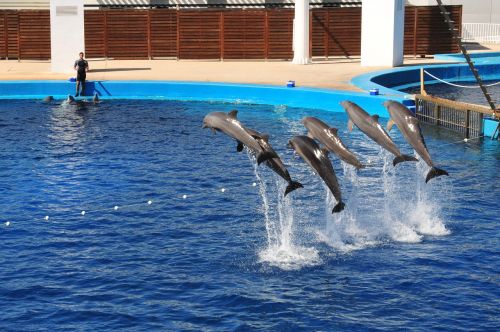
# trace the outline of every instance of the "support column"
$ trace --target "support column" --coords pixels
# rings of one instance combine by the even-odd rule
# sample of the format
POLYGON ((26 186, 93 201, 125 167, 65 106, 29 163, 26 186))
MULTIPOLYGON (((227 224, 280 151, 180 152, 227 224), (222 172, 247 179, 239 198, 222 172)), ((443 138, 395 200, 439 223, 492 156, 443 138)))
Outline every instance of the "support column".
POLYGON ((361 66, 384 66, 395 67, 403 64, 404 30, 404 0, 362 0, 362 25, 361 48, 361 66))
POLYGON ((73 65, 78 56, 79 52, 84 52, 85 45, 84 42, 84 12, 83 1, 79 0, 50 0, 51 43, 51 68, 52 72, 67 73, 74 73, 73 65))
POLYGON ((310 63, 309 44, 309 0, 295 0, 295 12, 293 28, 293 49, 294 55, 292 63, 295 64, 306 64, 310 63))

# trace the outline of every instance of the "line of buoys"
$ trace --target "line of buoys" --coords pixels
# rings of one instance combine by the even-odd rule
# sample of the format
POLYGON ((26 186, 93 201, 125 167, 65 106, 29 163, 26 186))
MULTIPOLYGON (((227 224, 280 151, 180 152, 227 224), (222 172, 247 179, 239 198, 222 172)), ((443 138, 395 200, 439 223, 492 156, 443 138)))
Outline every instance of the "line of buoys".
MULTIPOLYGON (((132 203, 128 204, 114 205, 111 207, 101 207, 82 209, 78 209, 78 215, 84 217, 90 214, 94 214, 100 212, 106 212, 111 213, 115 212, 119 210, 124 210, 131 207, 148 206, 146 207, 153 205, 154 201, 150 199, 150 200, 139 202, 141 203, 132 203)), ((174 196, 173 199, 183 200, 182 201, 202 196, 202 194, 183 194, 179 196, 174 196)), ((216 191, 222 194, 236 190, 236 188, 228 188, 226 185, 225 187, 217 188, 216 191)), ((9 218, 3 217, 0 216, 0 221, 7 227, 12 225, 13 221, 9 220, 9 218)), ((47 222, 53 219, 50 214, 46 214, 41 220, 47 222)), ((253 187, 256 187, 258 183, 254 182, 250 185, 253 187)), ((85 206, 92 206, 95 204, 82 204, 85 206)), ((34 219, 37 220, 37 218, 34 219)))

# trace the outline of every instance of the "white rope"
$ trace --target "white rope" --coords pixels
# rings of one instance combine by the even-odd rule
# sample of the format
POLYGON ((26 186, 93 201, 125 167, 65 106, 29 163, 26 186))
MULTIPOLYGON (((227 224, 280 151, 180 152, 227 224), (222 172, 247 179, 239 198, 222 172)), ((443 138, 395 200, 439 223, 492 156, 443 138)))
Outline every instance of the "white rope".
MULTIPOLYGON (((466 88, 473 89, 480 88, 480 86, 466 86, 453 83, 449 82, 446 81, 437 77, 425 70, 424 71, 425 73, 435 79, 443 83, 453 86, 462 88, 466 88)), ((494 84, 482 85, 485 87, 489 87, 493 86, 498 85, 500 84, 500 80, 499 82, 493 83, 494 84)))

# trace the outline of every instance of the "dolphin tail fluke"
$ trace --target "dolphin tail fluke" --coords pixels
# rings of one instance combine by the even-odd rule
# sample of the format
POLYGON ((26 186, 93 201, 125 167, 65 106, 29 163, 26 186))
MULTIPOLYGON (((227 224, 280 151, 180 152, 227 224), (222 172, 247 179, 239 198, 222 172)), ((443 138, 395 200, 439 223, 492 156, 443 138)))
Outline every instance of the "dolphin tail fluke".
POLYGON ((436 177, 443 175, 449 175, 447 171, 434 167, 432 167, 430 171, 428 173, 425 181, 426 183, 433 178, 436 177))
POLYGON ((277 154, 274 152, 269 151, 265 151, 260 153, 257 155, 257 161, 258 165, 267 160, 275 158, 279 158, 277 154))
POLYGON ((412 156, 408 155, 400 155, 402 156, 397 156, 393 161, 393 166, 395 166, 399 163, 406 161, 418 161, 418 159, 412 156))
POLYGON ((303 188, 303 185, 300 183, 295 181, 291 181, 287 187, 286 188, 284 195, 285 196, 291 192, 299 188, 303 188))
POLYGON ((343 211, 345 207, 345 203, 341 201, 339 201, 332 210, 332 213, 337 213, 343 211))

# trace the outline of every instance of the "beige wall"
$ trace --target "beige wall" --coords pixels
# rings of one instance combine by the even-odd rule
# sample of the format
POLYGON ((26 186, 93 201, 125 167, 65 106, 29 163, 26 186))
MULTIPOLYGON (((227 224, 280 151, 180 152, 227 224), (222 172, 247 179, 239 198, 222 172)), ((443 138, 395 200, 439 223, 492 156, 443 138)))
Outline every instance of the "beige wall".
MULTIPOLYGON (((500 0, 442 0, 443 4, 448 5, 463 5, 463 23, 485 23, 500 24, 500 0)), ((436 5, 436 0, 407 0, 407 3, 413 5, 436 5)))

